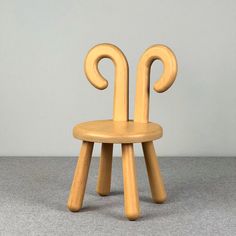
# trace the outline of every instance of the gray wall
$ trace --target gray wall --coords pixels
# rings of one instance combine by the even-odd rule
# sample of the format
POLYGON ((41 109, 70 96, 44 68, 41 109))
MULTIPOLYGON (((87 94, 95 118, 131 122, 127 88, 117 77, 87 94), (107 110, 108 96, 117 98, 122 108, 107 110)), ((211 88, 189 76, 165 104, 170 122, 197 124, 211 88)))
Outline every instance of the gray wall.
MULTIPOLYGON (((194 1, 185 0, 159 1, 155 0, 135 1, 122 0, 116 1, 43 0, 34 1, 30 0, 13 1, 9 0, 0 0, 0 156, 30 155, 39 156, 43 155, 74 156, 79 152, 80 142, 73 139, 71 130, 74 124, 87 120, 111 118, 112 110, 113 78, 113 65, 108 59, 101 62, 101 70, 110 83, 108 88, 104 91, 97 90, 88 83, 83 72, 83 60, 88 50, 96 44, 104 42, 114 43, 124 51, 130 64, 130 113, 133 117, 136 64, 140 55, 149 46, 156 43, 165 44, 172 48, 178 58, 179 70, 176 82, 172 88, 163 94, 151 93, 151 120, 160 123, 164 129, 164 136, 158 143, 158 154, 164 156, 175 155, 196 156, 223 155, 227 156, 236 155, 235 135, 236 131, 236 65, 236 1, 213 1, 208 0, 194 1)), ((162 67, 161 62, 154 62, 152 71, 151 80, 152 85, 160 74, 162 67)), ((141 156, 141 149, 136 145, 136 154, 141 156)), ((120 154, 120 148, 116 146, 115 155, 120 154)), ((99 155, 98 144, 94 154, 99 155)))

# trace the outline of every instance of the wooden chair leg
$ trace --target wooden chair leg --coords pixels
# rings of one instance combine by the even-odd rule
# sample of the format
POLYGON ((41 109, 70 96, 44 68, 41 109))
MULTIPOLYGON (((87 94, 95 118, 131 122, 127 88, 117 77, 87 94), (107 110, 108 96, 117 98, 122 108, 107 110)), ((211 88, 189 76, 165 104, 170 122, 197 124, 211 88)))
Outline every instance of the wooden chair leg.
POLYGON ((167 196, 164 185, 161 175, 157 158, 152 140, 151 142, 146 142, 142 143, 142 146, 144 154, 146 165, 147 172, 148 174, 149 180, 152 196, 153 201, 157 203, 163 203, 166 199, 167 196))
POLYGON ((99 168, 98 179, 97 186, 96 190, 99 195, 104 196, 109 195, 110 191, 111 181, 112 163, 112 156, 113 148, 113 144, 107 143, 102 143, 101 155, 100 159, 99 168))
POLYGON ((130 220, 135 220, 139 217, 140 213, 139 202, 138 191, 137 186, 136 175, 135 156, 134 158, 133 144, 122 144, 122 161, 123 171, 124 191, 124 199, 125 213, 126 217, 130 220))
POLYGON ((84 196, 86 185, 91 158, 94 143, 92 142, 83 141, 80 153, 74 175, 74 178, 72 184, 67 206, 72 212, 75 212, 80 210, 82 206, 84 196))

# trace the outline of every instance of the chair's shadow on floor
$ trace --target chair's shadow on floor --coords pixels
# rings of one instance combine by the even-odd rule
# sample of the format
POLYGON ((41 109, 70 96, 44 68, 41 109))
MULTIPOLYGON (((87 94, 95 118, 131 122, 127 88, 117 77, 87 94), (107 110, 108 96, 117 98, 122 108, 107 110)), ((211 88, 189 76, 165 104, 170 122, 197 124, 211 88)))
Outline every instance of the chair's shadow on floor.
MULTIPOLYGON (((89 195, 100 198, 108 198, 110 199, 115 196, 120 196, 118 197, 122 198, 122 202, 116 198, 114 201, 110 202, 111 201, 105 203, 101 201, 95 206, 96 205, 90 205, 90 203, 86 203, 86 205, 77 213, 79 214, 80 213, 92 211, 99 211, 99 214, 103 215, 105 217, 113 218, 122 221, 127 221, 127 217, 124 217, 124 212, 120 213, 119 211, 119 214, 116 210, 112 210, 112 207, 116 206, 121 208, 123 212, 123 191, 119 190, 115 190, 117 191, 113 191, 107 196, 100 197, 95 191, 93 192, 89 192, 89 195), (108 211, 104 211, 105 207, 106 209, 110 208, 110 210, 108 211), (117 203, 115 202, 117 199, 117 203)), ((152 220, 155 218, 164 217, 171 214, 171 212, 165 212, 163 215, 163 210, 161 216, 156 213, 150 213, 143 215, 141 213, 141 217, 136 221, 145 221, 152 220)), ((145 203, 151 204, 158 208, 158 206, 163 205, 163 204, 157 204, 153 202, 151 196, 141 195, 140 193, 140 203, 144 202, 145 203)), ((168 204, 172 203, 173 202, 168 199, 164 204, 168 204)), ((86 202, 86 198, 85 201, 86 202)))
MULTIPOLYGON (((145 195, 141 193, 139 198, 142 206, 142 202, 146 205, 152 205, 154 210, 146 212, 143 210, 144 214, 142 214, 142 207, 141 210, 141 217, 136 221, 147 221, 160 218, 167 217, 171 215, 175 215, 184 208, 188 208, 192 212, 200 210, 197 204, 192 205, 192 201, 199 201, 199 193, 203 197, 201 201, 208 196, 217 195, 223 201, 224 195, 220 193, 225 192, 224 185, 218 185, 218 188, 216 190, 213 186, 220 182, 226 182, 228 181, 227 177, 217 176, 214 178, 205 179, 199 178, 191 178, 191 180, 188 176, 188 181, 184 179, 180 182, 170 185, 167 189, 168 197, 165 203, 161 204, 157 204, 153 202, 150 193, 144 190, 145 195), (189 198, 190 195, 193 198, 189 198), (201 194, 204 193, 204 195, 201 194)), ((123 199, 123 191, 118 190, 111 192, 109 196, 104 197, 100 197, 101 198, 109 198, 109 201, 98 201, 96 206, 93 205, 89 206, 91 202, 87 202, 84 209, 80 212, 94 211, 93 210, 99 211, 97 213, 102 215, 106 217, 112 218, 123 221, 127 221, 123 213, 118 212, 111 207, 114 206, 119 207, 123 209, 123 203, 116 198, 111 202, 110 200, 112 197, 118 196, 123 199), (102 210, 105 208, 111 210, 102 210), (117 200, 117 203, 115 201, 117 200)), ((92 195, 93 197, 97 196, 99 199, 99 196, 95 192, 91 191, 88 194, 92 195)), ((85 201, 86 203, 86 196, 85 201)))
MULTIPOLYGON (((90 191, 86 193, 84 201, 84 205, 82 208, 79 212, 71 212, 67 209, 66 202, 64 203, 66 204, 52 202, 52 201, 45 202, 45 201, 38 202, 38 203, 43 204, 51 209, 57 210, 65 213, 67 212, 71 214, 82 214, 90 212, 96 211, 96 214, 101 215, 106 218, 112 218, 116 219, 120 221, 127 221, 127 217, 124 217, 123 206, 123 191, 115 191, 111 192, 109 196, 101 197, 95 192, 90 191), (96 204, 94 204, 93 200, 89 199, 85 199, 87 194, 87 198, 93 197, 93 198, 97 197, 98 198, 96 202, 96 204), (115 207, 113 206, 118 207, 122 210, 118 212, 113 208, 115 207), (116 196, 119 196, 122 200, 115 198, 115 199, 111 201, 111 199, 116 196), (109 201, 106 201, 107 198, 109 198, 109 201)), ((155 214, 153 213, 149 213, 144 215, 141 214, 141 217, 136 221, 145 221, 152 220, 156 218, 160 217, 159 213, 155 214)), ((152 201, 151 197, 142 195, 141 197, 140 195, 140 202, 144 202, 150 204, 156 205, 156 207, 160 206, 160 204, 156 204, 152 201)), ((163 214, 161 214, 161 217, 168 216, 171 212, 167 213, 163 214)), ((169 200, 163 204, 170 204, 169 200)))

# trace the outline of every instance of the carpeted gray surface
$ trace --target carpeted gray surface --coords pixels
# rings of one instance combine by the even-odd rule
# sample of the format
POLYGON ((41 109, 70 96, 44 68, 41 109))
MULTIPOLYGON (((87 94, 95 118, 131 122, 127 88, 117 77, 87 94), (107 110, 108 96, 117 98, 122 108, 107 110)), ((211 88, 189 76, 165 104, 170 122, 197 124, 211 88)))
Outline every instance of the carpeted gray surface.
POLYGON ((186 158, 160 158, 160 163, 168 194, 168 200, 165 204, 159 205, 151 202, 148 182, 143 158, 137 158, 138 180, 142 216, 137 222, 131 222, 123 217, 123 190, 121 161, 120 157, 115 157, 113 162, 112 193, 107 197, 99 197, 95 192, 98 164, 98 158, 93 158, 91 165, 84 203, 84 209, 78 213, 72 213, 67 210, 66 205, 69 190, 76 162, 76 158, 21 158, 0 158, 0 235, 132 235, 236 235, 236 158, 186 158))

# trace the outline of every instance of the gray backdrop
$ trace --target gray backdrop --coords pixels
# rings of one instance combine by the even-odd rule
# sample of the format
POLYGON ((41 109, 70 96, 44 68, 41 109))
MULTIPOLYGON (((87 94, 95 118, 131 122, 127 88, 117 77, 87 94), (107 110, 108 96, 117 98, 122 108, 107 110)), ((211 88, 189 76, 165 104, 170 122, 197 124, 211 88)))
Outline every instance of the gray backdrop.
MULTIPOLYGON (((143 1, 127 0, 112 1, 108 0, 99 1, 59 0, 24 0, 18 1, 0 0, 0 156, 73 156, 79 153, 80 142, 72 138, 72 129, 75 124, 87 120, 111 118, 112 112, 113 77, 114 69, 112 63, 108 60, 101 61, 101 71, 109 81, 109 87, 103 91, 97 90, 86 80, 83 70, 83 60, 88 50, 96 44, 104 42, 114 43, 121 48, 126 55, 130 65, 130 117, 133 117, 136 65, 140 56, 148 46, 158 43, 165 44, 172 48, 178 58, 179 70, 176 82, 172 88, 163 94, 151 93, 151 120, 160 123, 164 129, 164 136, 158 143, 158 154, 164 156, 202 156, 217 155, 232 156, 236 154, 235 136, 236 132, 236 88, 236 1, 213 1, 208 0, 194 1, 167 1, 147 0, 143 1)), ((152 69, 151 86, 161 73, 162 67, 161 62, 155 62, 152 69)), ((141 150, 137 144, 136 155, 142 155, 141 150)), ((115 147, 115 155, 120 155, 120 147, 115 147)), ((95 149, 95 155, 99 155, 99 144, 95 149)))

